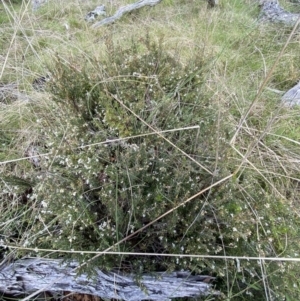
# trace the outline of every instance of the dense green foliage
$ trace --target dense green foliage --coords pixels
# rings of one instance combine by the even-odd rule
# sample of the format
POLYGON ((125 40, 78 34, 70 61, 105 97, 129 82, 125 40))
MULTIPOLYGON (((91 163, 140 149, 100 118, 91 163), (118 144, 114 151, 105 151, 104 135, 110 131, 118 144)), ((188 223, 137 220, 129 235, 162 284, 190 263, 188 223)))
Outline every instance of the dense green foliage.
MULTIPOLYGON (((7 97, 0 108, 1 204, 1 244, 19 247, 20 257, 27 253, 26 248, 36 249, 38 255, 75 259, 83 263, 94 256, 84 252, 105 250, 156 253, 152 256, 112 255, 100 256, 84 267, 90 274, 95 266, 108 270, 113 268, 136 273, 182 269, 217 277, 216 288, 222 292, 219 300, 269 300, 297 299, 299 290, 298 269, 296 264, 283 261, 273 261, 209 258, 209 255, 232 256, 299 257, 298 167, 300 134, 297 108, 290 110, 281 108, 271 92, 265 90, 250 111, 244 123, 240 124, 257 92, 259 80, 266 68, 280 49, 285 38, 283 33, 277 33, 278 44, 272 44, 274 34, 253 29, 249 2, 236 5, 231 1, 225 3, 237 14, 247 11, 242 34, 230 23, 234 18, 230 15, 225 27, 218 19, 212 32, 211 41, 206 37, 199 41, 196 35, 188 43, 188 55, 169 45, 167 26, 161 33, 151 34, 147 26, 141 34, 122 41, 114 36, 116 28, 106 30, 104 51, 91 53, 71 48, 72 55, 57 50, 50 37, 36 36, 29 48, 45 51, 52 46, 55 50, 44 61, 51 78, 44 89, 33 93, 25 80, 21 83, 38 99, 23 104, 7 97), (177 254, 208 255, 208 258, 163 257, 161 254, 177 254), (167 212, 165 216, 123 242, 117 243, 167 212), (222 46, 217 58, 212 51, 206 51, 210 42, 222 46), (25 160, 21 157, 35 155, 37 151, 41 155, 38 159, 25 160), (63 253, 58 250, 68 251, 75 250, 83 253, 63 253), (262 53, 267 57, 261 60, 262 53)), ((289 67, 275 72, 272 81, 277 88, 285 89, 286 82, 293 82, 297 75, 294 67, 299 61, 299 56, 293 55, 283 60, 289 67)), ((50 5, 45 13, 45 27, 50 26, 53 16, 50 5)), ((183 16, 195 14, 192 4, 183 6, 183 16)), ((79 42, 85 33, 77 33, 80 25, 68 43, 79 42)), ((2 47, 8 44, 8 35, 0 39, 2 47)), ((19 75, 7 73, 7 81, 19 75)), ((175 5, 172 1, 166 4, 170 10, 175 5)), ((32 55, 33 68, 39 68, 32 55)), ((63 30, 57 22, 53 28, 63 30)), ((289 49, 292 54, 295 46, 291 44, 289 49)), ((62 16, 66 13, 55 8, 62 16)), ((23 32, 19 38, 24 43, 23 32)))
MULTIPOLYGON (((36 196, 42 200, 47 208, 43 217, 47 224, 54 219, 63 206, 65 215, 60 214, 61 236, 48 238, 51 248, 72 248, 80 250, 103 250, 183 201, 208 185, 212 180, 211 175, 200 167, 201 163, 208 169, 213 168, 212 148, 207 142, 216 138, 207 139, 214 125, 216 116, 202 90, 202 62, 197 59, 184 67, 162 49, 161 45, 152 44, 149 40, 142 44, 133 43, 129 49, 109 49, 107 60, 102 62, 91 62, 80 70, 75 70, 71 65, 64 65, 59 59, 53 75, 55 79, 49 85, 55 101, 62 112, 62 119, 66 118, 65 113, 69 112, 64 126, 41 133, 47 148, 53 148, 57 154, 52 158, 44 161, 42 169, 49 170, 44 176, 41 192, 36 196), (158 131, 177 129, 173 132, 165 133, 160 137, 151 130, 148 125, 158 131), (177 149, 180 149, 197 159, 198 164, 189 160, 177 149), (200 129, 180 130, 180 127, 200 125, 200 129), (162 137, 176 144, 176 148, 162 137), (120 138, 125 138, 114 142, 108 141, 120 138), (195 131, 198 137, 195 141, 195 131)), ((191 213, 203 206, 203 200, 199 198, 192 203, 180 208, 124 244, 120 245, 121 250, 177 253, 186 248, 189 237, 184 235, 190 225, 186 217, 195 218, 191 213)), ((193 232, 203 231, 203 225, 198 221, 193 232)), ((207 250, 206 242, 199 240, 199 249, 207 250)), ((140 266, 140 258, 131 261, 133 266, 140 266)), ((153 260, 142 259, 144 268, 153 260)), ((100 258, 101 264, 108 267, 108 260, 100 258)), ((170 268, 166 262, 160 261, 161 268, 170 268)))

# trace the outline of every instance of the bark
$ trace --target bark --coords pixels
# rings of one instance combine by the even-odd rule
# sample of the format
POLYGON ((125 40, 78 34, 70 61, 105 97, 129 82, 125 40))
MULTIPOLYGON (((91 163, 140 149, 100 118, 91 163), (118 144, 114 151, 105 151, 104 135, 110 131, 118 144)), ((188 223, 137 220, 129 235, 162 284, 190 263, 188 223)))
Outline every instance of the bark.
POLYGON ((0 292, 7 295, 12 296, 28 295, 38 291, 42 291, 49 292, 53 294, 66 291, 74 293, 89 294, 105 298, 111 298, 128 301, 151 300, 169 300, 173 298, 184 297, 195 297, 212 295, 216 295, 219 293, 212 290, 210 281, 215 278, 208 276, 192 276, 187 272, 159 273, 155 273, 152 275, 143 275, 137 282, 135 276, 131 274, 125 274, 96 270, 96 277, 90 280, 86 274, 75 275, 79 264, 75 262, 68 263, 64 263, 60 260, 37 258, 24 258, 13 263, 9 263, 0 266, 0 292))
POLYGON ((141 0, 131 4, 127 5, 120 8, 117 11, 113 16, 103 19, 95 24, 91 27, 95 28, 115 22, 118 18, 119 19, 125 14, 134 10, 140 9, 141 8, 145 6, 153 6, 162 1, 160 0, 141 0))

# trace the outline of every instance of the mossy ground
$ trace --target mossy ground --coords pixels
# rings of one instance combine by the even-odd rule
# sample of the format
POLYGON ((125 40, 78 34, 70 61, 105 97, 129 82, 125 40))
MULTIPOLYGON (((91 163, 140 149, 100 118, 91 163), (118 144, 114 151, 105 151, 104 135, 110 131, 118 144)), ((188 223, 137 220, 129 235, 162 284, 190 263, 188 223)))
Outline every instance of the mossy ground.
MULTIPOLYGON (((238 256, 299 257, 299 108, 289 109, 282 107, 278 90, 285 91, 298 81, 300 76, 299 35, 294 36, 273 72, 269 73, 292 29, 279 25, 258 23, 259 8, 254 1, 225 0, 217 9, 208 9, 204 1, 167 0, 151 8, 145 8, 127 15, 112 25, 93 30, 84 20, 84 15, 99 4, 95 1, 52 1, 33 13, 25 0, 21 4, 2 2, 0 20, 1 84, 16 82, 21 92, 30 96, 31 100, 27 102, 7 98, 0 103, 1 238, 3 245, 17 248, 21 256, 26 253, 57 257, 61 255, 84 262, 92 257, 84 251, 102 251, 109 248, 118 251, 156 253, 153 257, 101 255, 92 265, 106 269, 117 268, 131 272, 188 269, 196 273, 210 274, 218 278, 216 285, 225 300, 297 300, 299 293, 299 264, 280 261, 233 260, 213 259, 209 255, 238 256), (32 80, 48 74, 51 78, 44 92, 33 90, 32 80), (117 243, 168 211, 171 212, 152 225, 120 244, 117 243), (160 257, 160 253, 208 255, 204 258, 160 257), (24 159, 33 149, 42 154, 37 163, 24 159), (202 190, 206 192, 181 205, 202 190), (259 95, 260 88, 267 77, 267 83, 259 95), (83 252, 75 255, 71 250, 83 252)), ((110 16, 117 8, 133 1, 107 1, 107 12, 110 16)), ((286 8, 293 6, 287 1, 281 1, 286 8)))

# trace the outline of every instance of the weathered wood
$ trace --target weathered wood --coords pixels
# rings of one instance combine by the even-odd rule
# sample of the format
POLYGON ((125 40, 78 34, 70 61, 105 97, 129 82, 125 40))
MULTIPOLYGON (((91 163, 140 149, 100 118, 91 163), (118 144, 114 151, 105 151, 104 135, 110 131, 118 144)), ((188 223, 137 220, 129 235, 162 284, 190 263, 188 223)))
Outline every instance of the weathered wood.
POLYGON ((45 291, 55 293, 65 291, 76 293, 89 294, 105 298, 111 298, 131 301, 148 300, 169 300, 172 298, 206 296, 212 294, 217 296, 218 292, 214 291, 209 283, 213 277, 205 276, 192 276, 187 272, 159 273, 155 273, 152 275, 143 275, 139 280, 139 285, 137 282, 134 275, 110 272, 96 271, 96 277, 92 280, 85 274, 76 275, 76 270, 79 266, 78 262, 64 263, 60 260, 37 258, 25 258, 0 267, 0 292, 11 296, 26 295, 39 291, 45 291))
POLYGON ((2 102, 3 103, 9 103, 12 101, 26 101, 24 102, 30 101, 30 96, 25 93, 21 92, 18 86, 19 85, 15 83, 11 83, 5 84, 0 82, 0 106, 2 102))
POLYGON ((141 8, 145 6, 153 6, 157 4, 163 0, 140 0, 140 1, 124 6, 118 9, 116 13, 113 16, 103 19, 92 26, 94 28, 100 27, 100 26, 109 24, 114 22, 118 19, 119 19, 125 14, 134 10, 140 9, 141 8))
POLYGON ((261 13, 260 20, 265 21, 269 21, 278 23, 282 23, 288 26, 294 26, 299 18, 300 14, 292 13, 289 12, 283 9, 280 5, 278 1, 278 0, 262 0, 260 1, 261 9, 261 13))
POLYGON ((300 104, 300 82, 297 84, 285 93, 282 97, 282 101, 285 106, 292 107, 297 105, 298 107, 300 104))
POLYGON ((86 21, 91 22, 95 20, 98 16, 106 16, 106 9, 104 5, 99 5, 101 6, 98 6, 92 11, 87 14, 85 18, 86 21))

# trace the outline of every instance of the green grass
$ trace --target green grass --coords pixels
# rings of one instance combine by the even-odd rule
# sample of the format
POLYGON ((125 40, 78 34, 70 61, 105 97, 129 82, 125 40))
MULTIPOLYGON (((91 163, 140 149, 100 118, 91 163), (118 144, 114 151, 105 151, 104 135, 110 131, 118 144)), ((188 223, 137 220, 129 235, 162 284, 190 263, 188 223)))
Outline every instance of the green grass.
MULTIPOLYGON (((206 273, 217 277, 216 289, 222 292, 221 300, 297 300, 299 293, 299 266, 298 262, 212 259, 210 255, 234 256, 299 257, 299 140, 300 136, 298 108, 289 109, 281 107, 279 90, 283 92, 293 86, 300 78, 299 36, 294 36, 271 74, 269 73, 292 30, 277 24, 258 24, 259 8, 251 1, 224 0, 217 9, 208 9, 204 1, 168 0, 150 8, 146 7, 123 17, 112 25, 94 29, 84 22, 85 14, 97 6, 97 2, 51 1, 34 13, 24 3, 0 4, 0 65, 1 83, 17 83, 20 91, 31 99, 26 102, 9 97, 0 104, 0 195, 1 205, 0 230, 4 244, 18 249, 20 256, 31 252, 23 248, 50 249, 53 258, 59 257, 57 250, 71 251, 63 256, 85 262, 92 257, 84 252, 108 250, 156 253, 156 259, 136 256, 100 256, 92 264, 105 269, 116 267, 133 272, 144 271, 188 269, 197 273, 206 273), (49 73, 53 76, 44 92, 34 91, 32 80, 49 73), (34 146, 42 155, 37 167, 26 158, 34 146), (204 258, 158 257, 162 253, 208 255, 204 258), (103 142, 112 137, 126 139, 112 145, 103 146, 103 142), (166 213, 170 212, 140 233, 140 228, 166 213), (257 94, 267 76, 268 80, 261 94, 257 94), (82 255, 72 254, 71 249, 82 251, 82 255), (197 129, 183 129, 196 125, 197 129), (159 133, 173 128, 173 132, 159 133)), ((112 14, 120 6, 133 2, 121 0, 107 3, 107 13, 112 14)), ((281 4, 287 9, 295 7, 287 1, 281 4)), ((48 252, 39 251, 39 256, 48 256, 48 252)))

